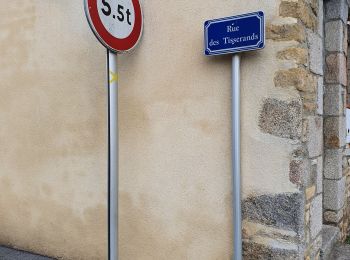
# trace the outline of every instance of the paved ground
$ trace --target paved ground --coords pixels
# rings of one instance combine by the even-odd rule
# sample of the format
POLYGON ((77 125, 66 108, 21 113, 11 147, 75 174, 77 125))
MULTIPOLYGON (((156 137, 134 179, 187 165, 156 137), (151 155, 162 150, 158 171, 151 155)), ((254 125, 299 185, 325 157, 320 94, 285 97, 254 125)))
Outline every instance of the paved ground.
POLYGON ((3 260, 53 260, 52 258, 44 257, 45 256, 36 255, 25 252, 12 249, 0 246, 0 259, 3 260))
MULTIPOLYGON (((38 255, 36 255, 29 253, 8 248, 0 246, 0 260, 54 260, 54 259, 38 255)), ((330 254, 329 260, 350 260, 350 245, 346 244, 337 244, 333 250, 331 256, 330 254)))
POLYGON ((334 248, 332 254, 329 259, 332 260, 350 260, 350 245, 346 244, 337 244, 334 248))

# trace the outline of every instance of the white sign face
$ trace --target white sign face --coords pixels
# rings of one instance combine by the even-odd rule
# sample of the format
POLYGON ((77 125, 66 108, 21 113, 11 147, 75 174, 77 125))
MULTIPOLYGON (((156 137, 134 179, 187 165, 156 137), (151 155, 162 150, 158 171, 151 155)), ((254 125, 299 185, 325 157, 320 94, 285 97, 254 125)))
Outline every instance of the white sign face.
POLYGON ((131 0, 97 0, 98 11, 99 15, 104 26, 110 34, 119 39, 124 39, 128 37, 131 33, 134 27, 135 21, 135 13, 133 5, 131 0))

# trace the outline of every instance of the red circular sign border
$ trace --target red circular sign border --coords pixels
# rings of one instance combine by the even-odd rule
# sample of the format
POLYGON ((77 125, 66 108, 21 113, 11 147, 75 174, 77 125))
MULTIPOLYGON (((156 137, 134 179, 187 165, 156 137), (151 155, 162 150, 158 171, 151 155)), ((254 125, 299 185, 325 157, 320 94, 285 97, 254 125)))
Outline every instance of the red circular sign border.
POLYGON ((123 39, 119 39, 115 37, 107 31, 102 22, 100 18, 98 13, 97 0, 85 0, 86 4, 86 13, 88 14, 88 18, 90 25, 94 32, 97 37, 105 47, 115 52, 125 52, 130 50, 134 48, 137 44, 141 36, 142 31, 143 23, 142 11, 141 6, 138 0, 132 0, 135 12, 135 22, 134 27, 131 33, 128 37, 123 39))

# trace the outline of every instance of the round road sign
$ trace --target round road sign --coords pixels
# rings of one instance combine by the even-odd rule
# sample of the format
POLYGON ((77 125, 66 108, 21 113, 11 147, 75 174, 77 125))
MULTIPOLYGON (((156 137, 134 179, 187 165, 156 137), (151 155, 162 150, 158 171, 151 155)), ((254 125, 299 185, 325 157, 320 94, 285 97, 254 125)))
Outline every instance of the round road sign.
POLYGON ((139 0, 84 0, 85 6, 85 11, 90 27, 98 39, 105 47, 114 52, 125 52, 134 48, 141 37, 143 25, 142 9, 139 0))

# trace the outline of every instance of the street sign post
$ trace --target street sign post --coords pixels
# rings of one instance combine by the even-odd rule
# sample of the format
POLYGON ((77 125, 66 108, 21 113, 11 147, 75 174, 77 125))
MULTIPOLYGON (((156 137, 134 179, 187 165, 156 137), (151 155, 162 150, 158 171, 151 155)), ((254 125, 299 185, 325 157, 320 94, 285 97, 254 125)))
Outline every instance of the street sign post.
POLYGON ((117 53, 122 53, 132 50, 137 44, 141 38, 143 26, 143 19, 141 6, 138 0, 84 0, 85 13, 89 24, 93 32, 102 45, 108 49, 107 53, 108 83, 108 260, 118 260, 118 163, 118 153, 119 149, 118 136, 118 84, 117 53))
POLYGON ((246 51, 258 50, 264 48, 265 44, 265 19, 263 11, 258 12, 250 13, 246 14, 206 21, 204 24, 204 42, 205 40, 204 53, 208 56, 215 55, 232 54, 232 132, 232 150, 231 154, 232 158, 233 206, 233 260, 242 260, 242 236, 241 203, 241 184, 240 161, 240 56, 238 53, 246 51))
POLYGON ((205 55, 218 55, 262 49, 265 45, 265 32, 264 13, 260 10, 259 12, 251 13, 229 17, 206 21, 204 25, 205 39, 205 55))

